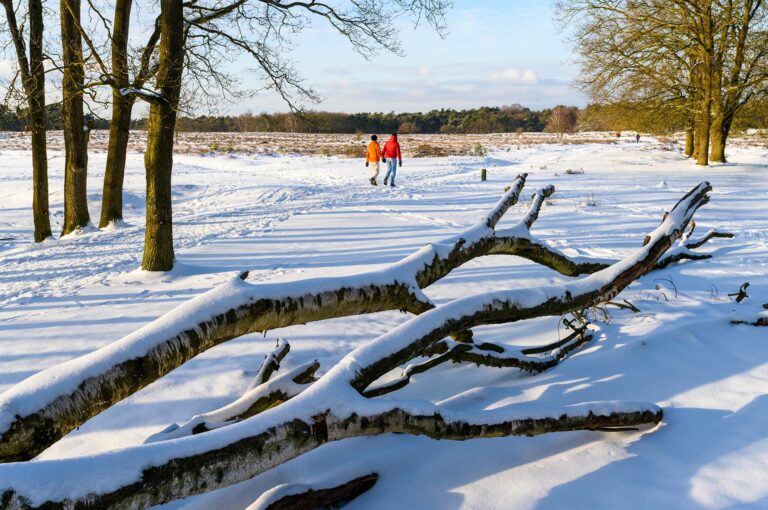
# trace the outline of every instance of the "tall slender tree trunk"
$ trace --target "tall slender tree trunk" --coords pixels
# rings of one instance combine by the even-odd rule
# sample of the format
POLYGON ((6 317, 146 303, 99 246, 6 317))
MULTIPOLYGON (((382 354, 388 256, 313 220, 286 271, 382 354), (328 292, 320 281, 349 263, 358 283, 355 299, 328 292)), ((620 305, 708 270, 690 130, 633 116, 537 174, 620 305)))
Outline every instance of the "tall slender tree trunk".
POLYGON ((29 43, 30 63, 30 83, 27 91, 30 117, 33 175, 33 202, 34 236, 35 242, 40 242, 47 238, 52 236, 49 213, 49 202, 47 156, 47 142, 46 138, 47 130, 45 102, 45 72, 43 62, 43 39, 44 29, 42 0, 29 0, 30 39, 29 43))
POLYGON ((7 26, 17 57, 18 67, 27 101, 30 119, 32 154, 33 202, 34 242, 41 242, 52 235, 50 225, 48 188, 45 97, 45 77, 43 63, 43 39, 44 29, 42 0, 29 0, 28 8, 29 26, 29 59, 28 61, 22 33, 19 29, 12 0, 0 0, 5 11, 7 26))
POLYGON ((695 148, 694 135, 694 126, 685 129, 685 151, 684 153, 686 157, 692 157, 694 153, 695 148))
POLYGON ((147 212, 145 242, 142 269, 150 271, 166 271, 172 269, 174 261, 172 226, 172 217, 171 182, 173 159, 173 144, 184 59, 183 8, 182 0, 161 0, 161 38, 159 52, 159 64, 156 87, 161 96, 161 100, 154 100, 150 108, 148 142, 145 157, 147 188, 147 212))
POLYGON ((79 30, 80 20, 80 0, 61 0, 60 4, 62 51, 64 68, 62 81, 63 101, 62 115, 64 131, 65 153, 64 204, 64 221, 62 236, 89 225, 90 220, 87 201, 87 145, 84 127, 83 104, 84 67, 81 35, 79 30))
POLYGON ((122 195, 131 117, 134 100, 133 96, 123 96, 118 89, 129 86, 127 51, 130 17, 132 0, 117 0, 115 7, 111 53, 113 78, 116 86, 113 91, 112 115, 102 197, 102 206, 99 227, 103 228, 116 221, 122 220, 122 195))

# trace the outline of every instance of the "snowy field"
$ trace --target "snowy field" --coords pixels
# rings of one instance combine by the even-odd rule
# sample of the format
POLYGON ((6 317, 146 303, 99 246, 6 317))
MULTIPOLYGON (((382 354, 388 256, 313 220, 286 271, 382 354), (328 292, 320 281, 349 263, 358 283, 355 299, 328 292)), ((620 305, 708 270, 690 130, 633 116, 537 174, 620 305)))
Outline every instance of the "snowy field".
MULTIPOLYGON (((617 259, 631 253, 684 193, 703 179, 713 183, 712 201, 695 215, 699 230, 719 227, 737 234, 734 239, 716 239, 702 248, 715 256, 711 260, 681 263, 647 275, 620 294, 641 311, 611 309, 609 320, 595 323, 596 337, 582 350, 550 371, 535 376, 514 370, 447 364, 416 377, 396 397, 427 399, 451 409, 479 410, 526 402, 552 407, 599 400, 649 401, 665 408, 661 426, 645 432, 580 432, 456 442, 392 435, 355 439, 329 444, 251 480, 215 493, 169 504, 164 508, 243 509, 265 491, 279 484, 320 482, 339 473, 380 473, 376 487, 348 505, 348 509, 768 508, 768 329, 730 324, 735 316, 760 314, 768 300, 768 148, 733 147, 729 164, 699 169, 666 143, 546 144, 491 150, 486 157, 404 159, 395 189, 369 186, 368 172, 359 160, 304 156, 176 155, 174 175, 174 230, 178 263, 170 275, 139 272, 144 229, 144 173, 141 153, 129 155, 124 198, 126 224, 108 231, 92 231, 31 245, 31 166, 29 152, 0 148, 0 393, 38 371, 111 343, 194 296, 250 269, 249 282, 274 282, 362 272, 396 261, 429 242, 455 234, 480 219, 519 172, 530 173, 523 197, 499 225, 520 219, 532 191, 551 183, 557 188, 533 228, 536 235, 569 254, 617 259), (749 298, 737 305, 728 295, 749 281, 749 298), (488 168, 489 181, 479 182, 479 168, 488 168)), ((312 323, 239 338, 212 349, 95 418, 42 454, 40 458, 61 458, 137 445, 169 424, 223 406, 241 395, 278 337, 290 341, 292 349, 282 371, 317 358, 325 371, 344 355, 408 319, 404 313, 390 312, 312 323)), ((548 269, 513 257, 493 256, 472 261, 424 291, 437 304, 478 292, 561 282, 568 279, 548 269)), ((558 317, 476 329, 475 338, 515 346, 546 344, 558 338, 558 317)), ((50 152, 51 207, 54 231, 61 231, 63 154, 50 152)), ((105 154, 97 153, 90 158, 89 195, 91 218, 98 219, 105 154)))

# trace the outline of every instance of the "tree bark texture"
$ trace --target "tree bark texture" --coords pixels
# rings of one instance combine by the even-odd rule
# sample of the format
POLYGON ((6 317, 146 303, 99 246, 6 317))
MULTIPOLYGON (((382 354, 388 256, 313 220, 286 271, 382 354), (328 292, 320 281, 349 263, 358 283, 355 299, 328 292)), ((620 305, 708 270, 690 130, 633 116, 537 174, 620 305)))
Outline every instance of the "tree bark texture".
POLYGON ((64 67, 62 81, 63 103, 62 116, 64 131, 65 153, 64 202, 64 221, 62 236, 89 225, 90 220, 87 199, 87 145, 85 133, 83 103, 84 66, 80 28, 80 0, 60 0, 60 7, 62 51, 64 67))
POLYGON ((163 100, 152 103, 150 109, 148 139, 145 160, 147 191, 146 232, 142 268, 148 271, 170 271, 173 267, 174 259, 172 221, 172 202, 171 185, 174 136, 184 62, 184 31, 183 2, 179 0, 161 0, 159 66, 157 77, 157 88, 163 100))
POLYGON ((689 128, 685 130, 685 147, 684 152, 685 156, 689 158, 693 156, 695 148, 694 145, 694 128, 689 128))
POLYGON ((112 41, 112 71, 115 84, 112 95, 113 100, 109 139, 102 197, 102 206, 99 227, 103 228, 116 221, 122 220, 123 216, 122 194, 132 109, 135 100, 133 96, 120 94, 119 90, 129 86, 128 60, 128 37, 132 0, 116 0, 112 41))
POLYGON ((19 71, 29 111, 31 138, 33 197, 32 205, 35 242, 40 242, 52 236, 49 211, 48 173, 47 156, 45 94, 45 79, 43 43, 44 31, 42 0, 29 0, 28 6, 29 26, 29 59, 28 61, 22 33, 19 29, 12 0, 2 0, 8 27, 17 57, 19 71))

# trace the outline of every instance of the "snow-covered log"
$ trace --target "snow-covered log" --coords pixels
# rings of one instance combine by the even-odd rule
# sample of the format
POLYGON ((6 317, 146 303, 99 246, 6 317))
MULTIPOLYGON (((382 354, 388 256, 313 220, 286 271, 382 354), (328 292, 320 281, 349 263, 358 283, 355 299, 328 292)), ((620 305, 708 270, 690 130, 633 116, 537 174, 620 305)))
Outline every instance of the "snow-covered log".
POLYGON ((309 387, 314 381, 313 377, 320 365, 315 361, 300 366, 275 378, 249 390, 238 399, 231 403, 213 411, 195 416, 182 425, 173 424, 160 432, 149 437, 145 442, 148 443, 172 439, 205 432, 237 422, 255 415, 291 399, 309 387))
POLYGON ((246 273, 185 303, 137 331, 97 351, 38 373, 0 395, 0 462, 28 460, 92 417, 166 374, 202 352, 225 341, 250 333, 332 318, 391 310, 419 313, 434 307, 421 290, 447 275, 452 270, 474 258, 488 254, 484 240, 494 236, 496 224, 517 201, 526 179, 525 174, 519 176, 485 217, 459 235, 425 246, 410 256, 382 269, 355 275, 270 284, 248 284, 246 273))
POLYGON ((378 474, 372 473, 332 487, 323 487, 293 484, 287 484, 276 487, 264 493, 252 504, 245 510, 315 510, 321 508, 337 508, 337 505, 348 502, 371 489, 378 480, 378 474))
POLYGON ((279 339, 274 350, 266 355, 261 367, 258 372, 254 380, 248 388, 250 390, 269 381, 269 380, 273 373, 279 370, 281 362, 290 351, 290 344, 287 342, 279 339))
POLYGON ((318 278, 294 282, 270 284, 250 284, 245 281, 247 273, 193 299, 126 337, 92 353, 38 373, 0 395, 0 462, 28 460, 92 417, 166 374, 202 352, 225 341, 250 333, 331 318, 396 309, 421 313, 434 307, 420 290, 447 275, 450 271, 475 258, 492 254, 506 254, 524 257, 568 275, 590 273, 607 267, 610 261, 570 258, 531 236, 529 230, 546 198, 555 191, 551 186, 535 192, 526 216, 513 227, 496 232, 496 226, 508 209, 517 202, 527 177, 520 175, 485 217, 459 235, 424 247, 409 257, 380 270, 344 277, 318 278))
POLYGON ((473 296, 456 300, 438 308, 425 313, 409 321, 420 334, 401 349, 391 351, 387 356, 374 358, 367 364, 361 364, 352 385, 361 392, 383 375, 417 357, 432 344, 444 338, 453 331, 485 324, 512 322, 544 316, 558 316, 609 301, 634 280, 653 269, 664 254, 683 233, 696 210, 709 200, 707 193, 711 190, 711 186, 705 182, 692 189, 681 199, 652 233, 647 236, 645 245, 634 254, 592 275, 562 284, 535 288, 517 289, 473 296))
POLYGON ((656 268, 661 269, 673 263, 685 260, 705 260, 711 258, 713 254, 705 253, 698 253, 693 251, 713 239, 720 238, 733 238, 735 234, 716 229, 712 229, 702 236, 692 237, 696 227, 695 222, 691 222, 690 229, 662 259, 657 263, 656 268))
POLYGON ((474 344, 454 343, 450 345, 448 340, 439 341, 429 349, 434 356, 423 362, 406 366, 399 377, 386 383, 364 390, 363 395, 370 398, 393 392, 407 385, 412 376, 423 373, 446 362, 465 363, 501 368, 516 368, 531 372, 541 372, 555 366, 569 354, 591 340, 593 335, 583 325, 564 338, 548 345, 521 349, 516 351, 510 351, 496 344, 486 343, 474 344))
POLYGON ((0 508, 64 508, 87 507, 143 508, 241 482, 333 440, 391 432, 422 435, 437 439, 463 440, 472 438, 538 434, 572 430, 606 430, 656 424, 663 418, 662 410, 652 403, 596 402, 551 409, 529 405, 514 405, 477 412, 455 411, 429 402, 370 399, 361 394, 379 377, 418 356, 452 332, 485 324, 510 322, 548 315, 560 315, 610 300, 634 280, 649 271, 682 234, 697 209, 708 201, 709 183, 702 183, 686 194, 634 254, 593 275, 558 285, 491 292, 459 299, 419 315, 369 343, 354 350, 305 391, 281 405, 234 424, 202 434, 78 458, 17 463, 0 465, 0 508))
MULTIPOLYGON (((528 210, 524 218, 513 227, 497 230, 495 236, 487 241, 491 245, 488 249, 488 253, 514 255, 522 257, 550 268, 564 275, 575 276, 594 273, 615 264, 617 260, 588 257, 570 257, 530 233, 530 228, 538 217, 539 212, 545 201, 555 191, 553 186, 548 186, 537 191, 533 196, 528 210)), ((686 260, 703 260, 711 258, 711 254, 693 252, 714 238, 734 238, 733 234, 716 229, 712 229, 704 235, 696 238, 691 237, 696 225, 692 222, 689 230, 665 256, 658 261, 654 269, 661 269, 675 262, 686 260)))
POLYGON ((768 326, 768 311, 768 303, 761 305, 762 310, 755 311, 741 312, 735 314, 731 321, 732 324, 737 325, 747 325, 759 327, 764 327, 768 326))

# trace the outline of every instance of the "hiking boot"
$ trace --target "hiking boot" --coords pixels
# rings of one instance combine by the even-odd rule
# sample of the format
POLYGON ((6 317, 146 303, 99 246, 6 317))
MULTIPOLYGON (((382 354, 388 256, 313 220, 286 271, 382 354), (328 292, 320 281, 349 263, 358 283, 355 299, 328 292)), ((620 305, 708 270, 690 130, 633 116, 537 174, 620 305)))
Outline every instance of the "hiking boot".
POLYGON ((373 186, 377 186, 377 182, 375 178, 373 178, 371 179, 371 183, 373 186))
POLYGON ((393 184, 392 182, 391 187, 396 187, 394 183, 393 184))
POLYGON ((388 182, 388 180, 386 177, 384 180, 384 186, 387 186, 388 182))

